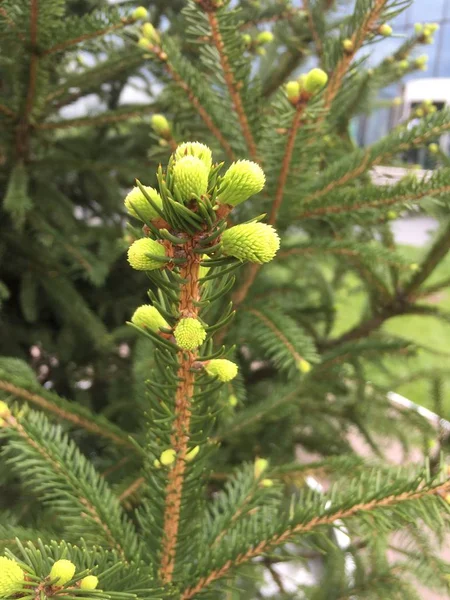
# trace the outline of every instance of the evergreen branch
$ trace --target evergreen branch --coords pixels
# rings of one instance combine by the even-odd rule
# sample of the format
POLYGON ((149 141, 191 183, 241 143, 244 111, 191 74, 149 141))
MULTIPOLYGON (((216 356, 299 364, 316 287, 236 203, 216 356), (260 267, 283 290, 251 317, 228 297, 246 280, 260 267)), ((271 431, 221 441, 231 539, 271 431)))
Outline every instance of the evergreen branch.
POLYGON ((15 22, 13 20, 8 14, 6 10, 2 7, 0 7, 0 14, 5 20, 16 32, 18 37, 21 41, 25 42, 26 40, 25 36, 21 32, 17 30, 17 26, 15 22))
POLYGON ((310 0, 303 0, 303 6, 305 11, 306 9, 308 19, 309 27, 316 49, 318 56, 320 62, 323 56, 323 44, 321 39, 316 28, 312 11, 310 0))
POLYGON ((382 498, 376 498, 365 502, 361 502, 347 508, 336 507, 333 512, 332 504, 326 514, 314 517, 309 520, 289 527, 280 533, 276 533, 270 537, 257 543, 246 551, 239 554, 235 557, 226 561, 221 567, 213 570, 207 575, 201 578, 192 586, 184 590, 181 594, 180 600, 189 600, 199 593, 206 587, 227 575, 229 571, 289 541, 296 536, 306 534, 320 527, 331 525, 337 521, 343 520, 379 509, 394 507, 406 502, 418 501, 431 496, 445 496, 450 490, 450 479, 431 487, 426 486, 421 489, 408 490, 382 498))
POLYGON ((121 493, 119 497, 119 501, 122 502, 128 498, 131 495, 138 491, 141 486, 145 483, 145 479, 144 477, 140 477, 136 479, 121 493))
POLYGON ((0 105, 0 113, 2 113, 11 118, 15 118, 16 117, 16 113, 6 106, 1 104, 0 105))
POLYGON ((214 7, 206 5, 202 7, 206 9, 209 23, 211 28, 212 40, 217 50, 224 77, 231 100, 239 121, 242 131, 245 140, 251 157, 254 161, 258 162, 257 148, 252 134, 244 108, 241 96, 230 65, 220 30, 219 24, 214 7))
POLYGON ((233 150, 227 140, 225 139, 220 130, 214 123, 212 119, 191 88, 174 67, 170 63, 167 54, 160 49, 149 44, 148 50, 152 52, 155 57, 163 64, 166 70, 173 80, 186 94, 190 102, 204 122, 207 127, 223 148, 230 160, 234 160, 235 158, 233 150))
POLYGON ((268 222, 272 225, 276 223, 277 215, 283 199, 284 191, 290 169, 297 133, 301 123, 301 118, 304 112, 305 104, 300 102, 296 107, 289 133, 284 154, 282 161, 281 168, 274 200, 269 217, 268 222))
MULTIPOLYGON (((161 566, 160 571, 161 580, 167 584, 172 581, 175 564, 180 522, 181 505, 186 464, 186 458, 190 436, 191 405, 194 394, 194 387, 195 375, 193 366, 197 358, 195 353, 180 350, 177 355, 179 368, 177 373, 178 383, 175 395, 175 417, 172 428, 171 441, 171 447, 176 453, 175 461, 168 474, 165 499, 161 566)), ((179 314, 197 318, 199 311, 200 292, 199 279, 200 255, 195 253, 192 245, 186 244, 186 264, 181 266, 180 271, 181 279, 187 281, 181 287, 178 309, 179 314)))
POLYGON ((38 64, 37 44, 38 28, 38 0, 31 0, 30 19, 30 39, 31 51, 29 71, 29 81, 25 112, 25 117, 30 114, 33 107, 36 84, 38 64))
MULTIPOLYGON (((122 541, 117 538, 118 531, 114 531, 104 517, 108 512, 107 503, 106 484, 100 478, 94 479, 92 466, 88 469, 86 461, 63 437, 59 431, 46 438, 45 445, 39 442, 32 426, 28 432, 27 427, 10 414, 5 420, 7 424, 6 435, 11 435, 14 430, 31 451, 27 457, 35 470, 35 477, 27 480, 27 484, 34 481, 39 487, 39 462, 31 460, 38 456, 51 468, 57 481, 63 483, 56 494, 52 493, 52 500, 58 502, 58 496, 64 497, 65 511, 74 511, 67 503, 68 496, 67 491, 71 494, 75 501, 81 509, 80 516, 88 516, 92 522, 103 532, 105 539, 112 549, 116 550, 125 562, 128 551, 123 546, 122 541), (79 473, 74 473, 69 467, 69 462, 74 462, 79 473), (61 452, 55 451, 58 445, 62 444, 63 448, 61 452), (105 503, 104 509, 100 510, 97 501, 101 504, 105 503), (87 470, 82 472, 83 467, 87 470)), ((40 487, 40 491, 46 495, 46 487, 40 487)), ((45 426, 41 419, 40 424, 45 426)), ((122 524, 118 526, 122 528, 122 524)))
POLYGON ((443 194, 450 191, 450 185, 441 185, 443 186, 434 188, 427 186, 409 193, 405 193, 397 195, 387 196, 387 197, 366 202, 356 203, 351 206, 342 204, 324 206, 301 213, 298 218, 304 219, 332 214, 346 213, 351 211, 367 209, 385 206, 389 206, 393 204, 404 203, 412 201, 416 201, 426 197, 443 194))
POLYGON ((116 433, 114 426, 102 417, 102 422, 101 426, 95 422, 93 416, 89 417, 85 417, 71 411, 77 408, 60 397, 43 389, 40 394, 33 392, 25 387, 16 385, 4 379, 5 374, 0 371, 0 389, 15 397, 26 401, 54 414, 60 418, 101 437, 108 439, 119 445, 136 451, 134 444, 129 441, 126 437, 116 433))
POLYGON ((36 129, 45 130, 64 129, 73 127, 92 126, 92 127, 101 126, 110 123, 115 123, 141 116, 142 113, 150 112, 154 112, 154 104, 138 107, 130 111, 128 110, 121 110, 113 111, 94 117, 89 117, 69 119, 62 121, 41 123, 36 126, 36 129))
MULTIPOLYGON (((405 285, 403 292, 409 300, 413 300, 416 292, 419 288, 431 274, 450 250, 450 221, 443 232, 435 242, 424 260, 421 264, 419 269, 412 278, 409 283, 405 285)), ((448 189, 450 191, 450 185, 448 189)))
POLYGON ((360 26, 354 32, 351 38, 353 47, 351 51, 346 51, 341 58, 336 67, 324 92, 324 109, 321 119, 323 120, 329 111, 334 100, 342 85, 343 80, 355 55, 362 45, 367 36, 372 30, 379 19, 388 0, 375 0, 373 9, 367 13, 360 26))
POLYGON ((277 66, 265 82, 262 94, 264 98, 271 96, 299 66, 302 60, 305 56, 303 49, 295 48, 284 55, 277 66))
POLYGON ((65 50, 70 47, 95 38, 103 36, 114 31, 116 31, 126 26, 135 22, 134 18, 129 17, 127 18, 122 18, 120 22, 109 26, 94 32, 88 33, 69 40, 67 40, 43 51, 42 56, 46 56, 65 50))

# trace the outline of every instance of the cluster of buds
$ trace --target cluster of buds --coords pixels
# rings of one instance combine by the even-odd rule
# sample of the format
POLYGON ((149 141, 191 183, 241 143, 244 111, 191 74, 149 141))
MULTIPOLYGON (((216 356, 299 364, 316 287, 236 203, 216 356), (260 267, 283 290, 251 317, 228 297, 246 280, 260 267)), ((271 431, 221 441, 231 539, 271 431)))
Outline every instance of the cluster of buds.
POLYGON ((437 108, 431 100, 424 100, 421 104, 421 105, 416 108, 415 109, 412 114, 412 116, 417 118, 421 118, 427 115, 436 113, 437 112, 437 108))
POLYGON ((254 475, 255 479, 259 481, 259 484, 263 487, 269 488, 273 486, 273 480, 268 478, 262 478, 263 473, 268 469, 269 463, 267 459, 257 458, 254 463, 254 475))
MULTIPOLYGON (((172 155, 166 173, 161 168, 158 174, 159 190, 139 184, 125 197, 125 206, 131 216, 143 222, 145 236, 133 242, 128 251, 128 261, 134 269, 148 272, 150 276, 157 277, 160 272, 171 273, 173 277, 180 277, 178 270, 186 263, 188 254, 196 257, 200 289, 208 286, 207 280, 215 277, 214 265, 247 262, 262 264, 272 260, 279 248, 280 240, 274 228, 257 220, 234 226, 228 226, 227 217, 234 208, 261 191, 265 184, 265 176, 259 164, 246 160, 235 161, 220 177, 220 165, 213 165, 211 149, 198 142, 181 143, 172 155)), ((208 326, 198 315, 185 311, 176 316, 168 313, 159 306, 146 304, 136 308, 130 323, 159 342, 192 354, 196 370, 222 382, 230 382, 238 373, 238 366, 228 359, 212 357, 202 359, 197 350, 207 341, 208 326)), ((166 467, 174 457, 168 450, 157 461, 166 467)))
MULTIPOLYGON (((176 451, 172 448, 168 448, 162 452, 159 458, 154 460, 153 464, 155 468, 159 469, 163 467, 171 467, 175 462, 177 455, 176 451)), ((200 451, 200 446, 196 445, 190 450, 186 454, 184 459, 187 463, 192 462, 196 458, 200 451)))
POLYGON ((319 93, 326 85, 328 81, 328 76, 326 72, 319 68, 314 68, 307 73, 300 75, 298 79, 287 82, 285 88, 288 99, 291 104, 295 106, 300 103, 306 102, 313 96, 319 93))
MULTIPOLYGON (((50 585, 58 587, 65 587, 73 579, 76 571, 76 566, 70 561, 66 559, 62 559, 55 562, 52 567, 48 577, 50 585)), ((86 591, 91 591, 96 589, 98 584, 98 578, 92 575, 88 575, 77 582, 77 587, 86 591)))
MULTIPOLYGON (((21 566, 15 561, 5 557, 0 557, 0 598, 11 598, 22 591, 27 580, 24 572, 21 566)), ((67 587, 73 580, 76 570, 75 564, 66 559, 61 559, 54 563, 46 579, 46 586, 55 590, 60 588, 67 587)), ((88 575, 73 583, 71 587, 80 589, 86 591, 91 591, 96 589, 98 584, 98 578, 93 575, 88 575)))
POLYGON ((266 50, 264 46, 271 43, 274 39, 274 34, 270 31, 262 31, 254 38, 249 34, 243 34, 242 39, 247 50, 254 52, 260 55, 266 55, 266 50))
POLYGON ((416 23, 414 26, 415 32, 418 37, 418 42, 425 44, 432 44, 434 41, 433 34, 438 31, 439 27, 438 23, 416 23))

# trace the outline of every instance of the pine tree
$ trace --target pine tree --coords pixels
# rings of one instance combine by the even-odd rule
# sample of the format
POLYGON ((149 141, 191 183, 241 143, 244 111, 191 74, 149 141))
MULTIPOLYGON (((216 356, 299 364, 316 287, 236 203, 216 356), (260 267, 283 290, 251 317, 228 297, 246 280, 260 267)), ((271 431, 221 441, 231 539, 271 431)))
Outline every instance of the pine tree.
MULTIPOLYGON (((432 315, 445 320, 447 315, 425 301, 430 294, 448 287, 448 280, 431 280, 450 247, 447 211, 448 159, 430 146, 442 166, 421 180, 412 173, 394 185, 374 185, 370 171, 413 148, 431 145, 450 128, 450 114, 427 104, 370 148, 355 148, 348 133, 351 119, 372 109, 378 91, 409 70, 423 67, 424 59, 413 58, 416 47, 428 42, 434 25, 426 25, 376 68, 367 68, 365 53, 379 38, 391 34, 389 22, 410 3, 404 0, 357 0, 353 14, 337 19, 328 0, 308 0, 300 11, 285 3, 246 3, 239 7, 214 0, 189 1, 170 29, 136 21, 147 13, 140 8, 127 18, 112 10, 100 31, 96 15, 62 26, 62 1, 32 0, 28 17, 46 31, 21 62, 14 53, 14 68, 40 73, 33 83, 49 93, 54 65, 45 63, 49 48, 89 40, 88 25, 95 32, 131 26, 122 49, 163 83, 151 125, 161 141, 150 162, 162 161, 153 178, 146 165, 136 164, 134 188, 126 194, 128 257, 125 293, 135 300, 127 315, 128 333, 122 327, 112 338, 133 344, 132 378, 102 415, 39 384, 32 368, 15 358, 0 358, 3 511, 0 523, 0 598, 173 598, 262 598, 263 577, 270 576, 279 590, 271 597, 322 600, 349 598, 420 598, 416 582, 449 593, 449 568, 436 552, 447 531, 450 484, 445 461, 429 451, 435 430, 419 413, 391 404, 383 386, 368 382, 369 367, 414 354, 418 348, 404 339, 384 334, 382 325, 395 315, 432 315), (411 265, 396 245, 390 225, 394 214, 414 206, 438 216, 443 225, 420 263, 411 265), (335 298, 347 273, 352 273, 366 292, 367 303, 356 325, 335 336, 335 298), (287 561, 308 570, 311 560, 320 561, 323 575, 312 585, 300 583, 290 592, 277 569, 287 561), (385 458, 382 441, 399 440, 405 448, 420 447, 427 462, 394 469, 385 458), (357 430, 372 450, 372 458, 363 460, 352 447, 349 432, 357 430), (300 68, 312 48, 318 54, 318 68, 300 68), (319 490, 312 477, 328 480, 328 492, 319 490), (299 448, 315 455, 313 462, 299 459, 299 448), (348 534, 348 544, 337 543, 337 532, 348 534)), ((1 110, 6 131, 20 143, 7 157, 4 236, 20 281, 27 275, 26 253, 55 269, 65 264, 63 256, 46 241, 37 190, 58 170, 58 136, 52 132, 50 148, 41 148, 40 128, 54 122, 39 102, 29 113, 19 73, 1 110)), ((63 315, 77 313, 70 330, 82 329, 99 346, 109 336, 100 318, 83 309, 90 299, 68 266, 66 283, 46 277, 41 284, 63 315)), ((12 47, 30 33, 24 11, 6 0, 0 10, 12 47)), ((122 154, 126 139, 146 148, 138 126, 128 125, 100 142, 122 154)), ((92 359, 74 331, 73 365, 86 365, 92 359)), ((70 53, 56 65, 68 76, 73 66, 70 53)), ((434 375, 434 394, 441 397, 443 371, 434 375)), ((123 235, 116 223, 105 253, 112 261, 113 234, 123 235)), ((107 171, 119 194, 123 182, 119 173, 107 171)), ((96 232, 90 220, 80 225, 90 241, 96 232)), ((30 311, 37 304, 29 288, 22 294, 30 311)), ((114 119, 126 113, 118 109, 91 119, 114 119)), ((83 72, 78 81, 82 92, 90 78, 83 72)), ((106 352, 103 359, 113 374, 115 363, 106 352)), ((95 206, 96 193, 86 190, 91 207, 95 206)), ((78 123, 74 143, 83 149, 78 123)), ((62 196, 54 196, 56 209, 65 206, 62 196)), ((73 80, 62 94, 74 94, 73 80)), ((68 172, 61 179, 70 190, 68 172)))

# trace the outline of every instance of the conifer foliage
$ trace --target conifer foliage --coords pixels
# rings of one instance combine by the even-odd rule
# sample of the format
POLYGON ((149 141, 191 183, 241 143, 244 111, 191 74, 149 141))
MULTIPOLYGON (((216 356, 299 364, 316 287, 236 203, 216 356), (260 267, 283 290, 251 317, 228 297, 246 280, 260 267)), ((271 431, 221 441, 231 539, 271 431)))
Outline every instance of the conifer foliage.
MULTIPOLYGON (((56 237, 57 227, 38 209, 36 189, 59 186, 46 173, 70 180, 58 172, 58 137, 43 132, 67 127, 95 126, 101 119, 127 121, 130 116, 123 108, 92 118, 92 123, 65 121, 58 109, 50 119, 45 98, 56 105, 103 80, 102 66, 73 76, 74 46, 131 27, 121 39, 132 68, 143 63, 157 81, 163 83, 151 121, 157 145, 148 156, 156 174, 137 165, 135 186, 122 193, 130 221, 127 227, 127 272, 120 284, 132 298, 126 331, 114 332, 114 341, 127 341, 134 347, 129 385, 101 415, 38 384, 33 370, 15 357, 0 357, 0 431, 2 450, 0 476, 6 499, 0 522, 0 598, 87 598, 205 600, 272 597, 329 600, 347 598, 420 598, 417 582, 448 593, 450 568, 437 554, 448 528, 450 482, 445 461, 429 450, 435 431, 419 413, 391 404, 382 385, 368 383, 370 367, 415 354, 412 342, 383 333, 382 323, 400 314, 447 316, 425 301, 429 294, 449 286, 449 279, 428 282, 450 248, 448 217, 449 168, 435 141, 450 128, 450 114, 427 103, 380 141, 364 149, 355 148, 348 132, 351 117, 368 112, 379 89, 426 62, 414 54, 416 47, 429 42, 434 24, 418 27, 390 59, 368 69, 366 52, 380 38, 396 34, 388 22, 411 2, 407 0, 356 0, 353 12, 338 19, 329 0, 305 0, 302 10, 283 2, 224 3, 220 0, 188 1, 169 29, 154 27, 144 7, 106 10, 63 23, 63 0, 33 0, 21 3, 5 1, 0 6, 2 30, 10 41, 17 77, 5 58, 9 89, 0 107, 3 128, 15 143, 8 157, 2 224, 9 253, 16 243, 23 271, 35 254, 46 268, 36 275, 60 311, 74 312, 94 343, 103 344, 108 331, 86 306, 66 268, 64 281, 48 274, 64 260, 57 247, 46 242, 45 231, 56 237), (411 265, 396 246, 390 226, 393 214, 415 206, 439 216, 443 227, 419 264, 411 265), (395 185, 372 184, 371 170, 411 149, 427 145, 441 167, 422 180, 409 173, 395 185), (367 304, 355 325, 335 335, 335 296, 349 272, 366 291, 367 304), (427 459, 423 464, 393 468, 386 459, 380 437, 419 447, 427 459), (283 562, 294 563, 296 573, 316 573, 315 579, 284 580, 278 569, 283 562), (59 64, 68 81, 55 91, 52 55, 71 49, 59 64), (366 461, 353 450, 350 433, 357 431, 373 453, 366 461), (301 68, 306 54, 315 51, 318 67, 301 68), (314 453, 314 462, 300 459, 299 450, 314 453), (327 480, 328 491, 319 490, 316 479, 327 480)), ((132 123, 114 133, 127 140, 138 134, 132 123)), ((90 240, 97 229, 88 221, 79 225, 90 240)), ((104 250, 112 264, 116 259, 113 241, 104 250)), ((122 178, 112 168, 108 176, 121 188, 122 178)), ((55 207, 70 211, 62 195, 55 207)), ((33 287, 29 273, 21 285, 33 287)))

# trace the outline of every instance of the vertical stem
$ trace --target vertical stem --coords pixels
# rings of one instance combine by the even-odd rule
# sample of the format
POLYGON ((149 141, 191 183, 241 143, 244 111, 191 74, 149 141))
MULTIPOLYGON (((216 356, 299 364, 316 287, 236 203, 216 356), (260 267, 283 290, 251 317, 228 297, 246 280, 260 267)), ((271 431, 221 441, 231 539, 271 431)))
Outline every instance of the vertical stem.
POLYGON ((232 103, 242 129, 242 133, 247 145, 251 158, 258 163, 257 149, 247 118, 238 86, 238 82, 235 81, 234 75, 226 53, 224 44, 220 30, 218 20, 215 13, 208 9, 208 18, 211 29, 212 39, 215 46, 218 52, 220 63, 222 67, 224 77, 232 103))
MULTIPOLYGON (((182 351, 178 352, 178 362, 179 366, 177 374, 179 381, 175 397, 175 418, 171 438, 171 447, 176 451, 176 459, 168 475, 164 519, 162 556, 160 574, 162 581, 167 584, 172 581, 175 564, 180 518, 183 487, 190 432, 191 404, 194 392, 195 375, 192 368, 196 358, 196 353, 182 351)), ((199 254, 194 254, 191 244, 186 246, 187 264, 180 269, 180 276, 188 280, 181 288, 179 304, 179 310, 181 318, 190 317, 197 318, 199 308, 193 303, 200 300, 199 281, 199 263, 201 259, 199 254)))

